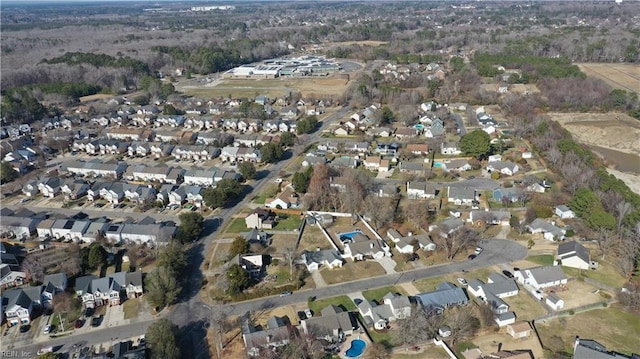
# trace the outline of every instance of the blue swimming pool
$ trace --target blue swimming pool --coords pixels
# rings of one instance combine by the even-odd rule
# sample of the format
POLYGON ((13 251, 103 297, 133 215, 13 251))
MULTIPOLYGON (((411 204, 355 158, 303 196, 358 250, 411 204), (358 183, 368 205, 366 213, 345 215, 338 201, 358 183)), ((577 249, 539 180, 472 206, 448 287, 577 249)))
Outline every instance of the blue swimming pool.
POLYGON ((355 339, 351 341, 351 345, 349 349, 345 352, 345 356, 349 358, 356 358, 360 356, 363 352, 366 346, 366 342, 360 339, 355 339))
POLYGON ((440 162, 434 162, 434 167, 438 168, 443 166, 444 165, 440 162))
POLYGON ((357 234, 359 234, 363 232, 359 229, 354 230, 356 231, 347 232, 338 234, 338 236, 342 241, 344 237, 345 238, 349 240, 353 239, 353 235, 354 236, 357 234))

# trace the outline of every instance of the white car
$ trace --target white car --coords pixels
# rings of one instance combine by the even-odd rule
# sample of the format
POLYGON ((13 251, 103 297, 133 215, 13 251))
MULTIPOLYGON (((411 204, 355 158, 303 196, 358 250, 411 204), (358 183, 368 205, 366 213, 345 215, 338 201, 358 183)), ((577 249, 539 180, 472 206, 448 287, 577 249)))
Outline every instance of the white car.
POLYGON ((312 318, 312 316, 313 316, 311 311, 310 309, 306 309, 305 312, 305 316, 306 314, 307 318, 312 318))
POLYGON ((37 355, 42 355, 44 354, 53 352, 53 347, 49 347, 45 348, 42 348, 37 351, 37 355))
POLYGON ((480 247, 476 247, 474 253, 474 254, 479 255, 483 250, 484 249, 480 247))
POLYGON ((461 285, 465 286, 469 283, 463 278, 457 278, 457 280, 461 285))
POLYGON ((47 325, 44 329, 43 334, 45 334, 45 335, 50 333, 52 328, 52 326, 51 325, 47 325))

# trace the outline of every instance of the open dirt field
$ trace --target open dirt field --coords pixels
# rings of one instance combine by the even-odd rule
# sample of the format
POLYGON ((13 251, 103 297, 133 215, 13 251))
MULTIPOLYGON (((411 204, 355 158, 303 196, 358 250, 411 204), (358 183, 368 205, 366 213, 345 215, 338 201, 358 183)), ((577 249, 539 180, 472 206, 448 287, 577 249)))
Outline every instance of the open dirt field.
POLYGON ((473 343, 478 346, 483 353, 489 353, 496 352, 498 344, 502 344, 502 350, 518 350, 526 348, 532 350, 533 354, 535 358, 544 358, 543 351, 541 346, 534 334, 525 339, 515 339, 506 333, 506 328, 502 328, 499 333, 493 333, 484 335, 472 339, 473 343))
POLYGON ((199 86, 187 86, 181 87, 185 94, 205 98, 226 97, 230 95, 237 98, 247 97, 252 98, 258 95, 265 95, 270 98, 282 97, 287 95, 291 92, 300 92, 303 97, 319 97, 333 95, 340 95, 346 90, 349 80, 343 78, 333 77, 321 78, 287 79, 282 78, 274 79, 226 79, 213 82, 199 86))
POLYGON ((92 95, 80 97, 80 101, 83 102, 87 102, 95 100, 109 99, 115 96, 108 94, 94 94, 96 95, 92 95))
POLYGON ((628 64, 591 63, 577 64, 581 71, 585 72, 588 76, 592 76, 601 79, 614 88, 624 89, 625 90, 640 93, 640 66, 628 64))
POLYGON ((609 167, 626 173, 626 175, 618 177, 626 183, 635 193, 640 193, 640 140, 640 121, 634 119, 625 114, 619 113, 552 113, 547 114, 553 119, 557 121, 565 127, 579 142, 589 145, 604 158, 609 167))

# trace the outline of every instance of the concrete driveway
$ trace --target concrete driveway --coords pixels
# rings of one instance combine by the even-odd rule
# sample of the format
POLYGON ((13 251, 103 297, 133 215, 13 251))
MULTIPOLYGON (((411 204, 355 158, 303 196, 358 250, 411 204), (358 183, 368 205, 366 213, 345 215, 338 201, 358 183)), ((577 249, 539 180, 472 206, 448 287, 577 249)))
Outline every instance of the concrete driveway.
POLYGON ((384 257, 376 260, 384 269, 387 275, 388 274, 394 274, 398 272, 395 269, 396 265, 397 265, 395 261, 390 257, 384 257))

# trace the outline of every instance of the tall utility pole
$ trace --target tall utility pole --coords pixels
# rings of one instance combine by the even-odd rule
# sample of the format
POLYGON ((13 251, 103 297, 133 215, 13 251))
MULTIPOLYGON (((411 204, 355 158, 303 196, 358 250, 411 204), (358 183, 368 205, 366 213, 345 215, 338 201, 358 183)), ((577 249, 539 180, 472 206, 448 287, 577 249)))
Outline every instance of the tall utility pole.
POLYGON ((59 321, 60 325, 63 332, 64 332, 64 326, 63 321, 61 317, 61 313, 59 312, 58 311, 59 321))

